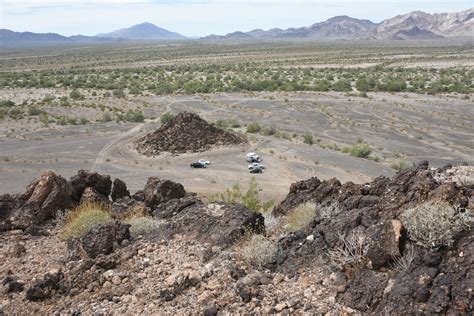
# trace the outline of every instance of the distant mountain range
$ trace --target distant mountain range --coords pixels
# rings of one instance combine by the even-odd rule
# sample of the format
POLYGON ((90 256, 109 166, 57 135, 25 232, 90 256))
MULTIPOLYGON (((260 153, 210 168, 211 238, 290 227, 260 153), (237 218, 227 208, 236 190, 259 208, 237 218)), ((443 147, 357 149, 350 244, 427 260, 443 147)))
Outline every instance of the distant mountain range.
MULTIPOLYGON (((306 27, 283 29, 278 28, 267 30, 258 29, 247 32, 240 31, 223 35, 210 35, 200 39, 205 40, 253 40, 257 39, 280 40, 289 40, 293 39, 306 40, 439 40, 445 38, 474 38, 474 8, 465 11, 454 13, 429 14, 424 12, 416 11, 388 19, 379 23, 374 23, 370 21, 343 16, 334 17, 322 22, 306 27)), ((16 32, 0 28, 0 46, 43 45, 78 43, 108 43, 132 41, 153 41, 188 40, 192 39, 147 22, 108 33, 102 33, 95 36, 85 36, 79 35, 66 37, 55 33, 44 33, 16 32)))
POLYGON ((342 40, 421 40, 440 39, 450 37, 474 37, 474 7, 468 10, 456 13, 450 13, 430 14, 418 11, 413 12, 388 19, 379 23, 374 23, 368 20, 357 19, 346 16, 340 16, 331 18, 326 21, 314 24, 307 27, 284 29, 273 29, 266 31, 259 29, 248 32, 234 32, 223 36, 215 35, 204 37, 204 39, 214 40, 229 39, 287 39, 342 40))

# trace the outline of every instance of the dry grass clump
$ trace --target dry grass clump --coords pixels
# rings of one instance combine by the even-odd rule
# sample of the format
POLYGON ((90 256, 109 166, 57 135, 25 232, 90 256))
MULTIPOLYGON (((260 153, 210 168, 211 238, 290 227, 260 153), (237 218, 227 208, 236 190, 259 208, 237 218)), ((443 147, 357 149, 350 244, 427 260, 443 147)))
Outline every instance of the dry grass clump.
POLYGON ((140 216, 138 217, 131 217, 126 219, 124 223, 130 224, 130 230, 131 236, 135 238, 138 236, 143 235, 147 235, 157 231, 159 227, 159 221, 156 220, 150 217, 144 216, 140 216))
POLYGON ((112 222, 113 220, 109 213, 107 209, 104 205, 95 203, 85 203, 80 205, 71 211, 66 214, 62 220, 62 231, 61 236, 66 239, 73 237, 78 237, 89 229, 97 225, 112 222))
POLYGON ((401 216, 401 220, 411 239, 428 248, 436 248, 444 246, 451 246, 454 242, 457 235, 461 232, 472 227, 473 219, 468 211, 459 211, 450 204, 446 202, 436 201, 429 201, 407 210, 401 216))
POLYGON ((268 238, 262 235, 253 234, 248 237, 244 242, 242 246, 242 254, 245 261, 249 264, 256 267, 261 267, 267 264, 272 262, 276 253, 277 249, 275 242, 268 238))
POLYGON ((293 232, 304 228, 308 226, 315 216, 316 210, 316 204, 311 202, 301 204, 294 209, 287 215, 283 221, 283 228, 288 232, 293 232))
POLYGON ((403 256, 401 256, 393 257, 393 268, 398 271, 407 271, 411 266, 416 256, 416 252, 414 246, 410 245, 409 245, 403 256))
POLYGON ((365 234, 357 230, 353 230, 350 234, 346 235, 339 234, 338 238, 341 242, 341 246, 337 247, 333 249, 329 250, 328 255, 329 258, 336 267, 342 268, 346 266, 358 267, 364 264, 366 260, 365 260, 367 251, 370 244, 365 235, 365 234))

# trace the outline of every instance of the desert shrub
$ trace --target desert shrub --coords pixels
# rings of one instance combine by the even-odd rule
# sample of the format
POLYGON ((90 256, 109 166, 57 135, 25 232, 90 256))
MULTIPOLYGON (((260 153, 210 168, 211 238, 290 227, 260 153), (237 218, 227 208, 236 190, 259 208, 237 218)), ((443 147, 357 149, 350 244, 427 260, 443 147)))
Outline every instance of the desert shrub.
POLYGON ((15 120, 23 118, 23 114, 24 114, 22 110, 18 108, 13 108, 9 110, 8 114, 10 117, 11 118, 15 120))
POLYGON ((125 98, 125 92, 121 89, 116 89, 114 90, 113 91, 113 96, 117 98, 125 98))
POLYGON ((103 115, 101 121, 105 123, 105 122, 109 122, 113 120, 112 116, 110 112, 107 112, 103 113, 103 115))
POLYGON ((262 235, 254 235, 249 236, 244 242, 242 246, 242 255, 245 261, 249 264, 256 267, 261 267, 273 261, 277 250, 277 247, 274 241, 262 235))
POLYGON ((215 194, 210 196, 209 199, 210 202, 222 202, 229 205, 241 204, 251 210, 255 212, 260 212, 264 213, 268 211, 273 205, 273 201, 264 202, 260 199, 259 194, 260 189, 259 188, 255 178, 253 176, 250 181, 248 190, 245 192, 243 192, 239 183, 234 184, 232 188, 228 189, 224 192, 215 194))
POLYGON ((393 259, 393 268, 398 271, 407 271, 410 267, 414 260, 416 256, 416 252, 414 246, 409 244, 408 246, 407 244, 407 248, 403 256, 394 256, 393 259))
POLYGON ((48 114, 44 112, 39 115, 39 121, 44 124, 47 125, 49 122, 49 118, 48 114))
POLYGON ((309 203, 304 203, 291 210, 288 215, 284 218, 283 223, 283 228, 289 232, 293 232, 304 228, 308 226, 315 216, 316 210, 316 205, 313 203, 307 202, 309 203))
POLYGON ((401 216, 401 220, 411 239, 428 248, 437 248, 445 246, 450 247, 454 242, 457 235, 461 232, 473 226, 473 219, 469 212, 458 210, 450 204, 446 202, 436 201, 429 201, 414 207, 403 212, 401 216))
POLYGON ((390 167, 398 172, 404 171, 410 168, 411 166, 408 162, 404 161, 398 161, 400 162, 395 162, 390 165, 390 167))
POLYGON ((313 135, 312 135, 308 133, 304 135, 304 143, 309 145, 313 145, 314 144, 314 140, 313 135))
MULTIPOLYGON (((79 91, 75 89, 71 91, 69 96, 73 99, 76 100, 82 100, 84 99, 84 95, 79 92, 79 91)), ((67 102, 67 99, 61 99, 61 103, 64 107, 63 102, 67 102)))
POLYGON ((260 132, 262 128, 261 127, 258 123, 254 122, 255 123, 250 123, 247 127, 246 132, 249 133, 258 133, 260 132))
POLYGON ((366 255, 369 245, 370 245, 364 233, 358 230, 354 230, 347 235, 338 234, 338 238, 341 245, 328 251, 328 257, 334 265, 341 268, 347 266, 358 267, 364 264, 366 260, 366 255))
POLYGON ((147 235, 152 233, 158 230, 159 226, 159 222, 156 220, 150 217, 144 216, 140 216, 138 217, 131 217, 126 219, 124 223, 130 224, 130 231, 131 235, 135 238, 140 235, 147 235))
POLYGON ((2 109, 0 109, 0 119, 3 119, 6 115, 7 114, 6 110, 2 109))
POLYGON ((166 124, 170 122, 170 121, 174 119, 175 116, 171 113, 169 112, 164 113, 161 117, 160 120, 160 121, 162 124, 166 124))
POLYGON ((368 144, 364 143, 358 143, 353 146, 349 147, 345 146, 341 148, 341 152, 350 154, 352 156, 362 158, 368 158, 372 151, 371 147, 368 144))
POLYGON ((77 237, 81 235, 88 230, 96 225, 103 224, 113 221, 107 210, 104 205, 92 203, 84 203, 67 213, 62 221, 61 234, 63 238, 67 239, 73 237, 77 237))
POLYGON ((144 120, 144 115, 142 111, 138 110, 128 110, 126 114, 125 115, 125 120, 128 122, 143 122, 144 120))
POLYGON ((14 102, 10 100, 4 100, 0 101, 0 107, 11 107, 15 106, 15 102, 14 102))
POLYGON ((32 106, 28 107, 28 108, 27 112, 29 116, 37 116, 43 113, 44 113, 44 111, 36 107, 32 106))

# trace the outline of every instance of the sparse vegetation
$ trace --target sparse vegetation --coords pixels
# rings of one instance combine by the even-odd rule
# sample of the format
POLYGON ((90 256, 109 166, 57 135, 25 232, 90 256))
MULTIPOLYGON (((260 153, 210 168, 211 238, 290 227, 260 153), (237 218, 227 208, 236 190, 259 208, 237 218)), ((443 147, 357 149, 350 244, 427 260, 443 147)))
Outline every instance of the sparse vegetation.
POLYGON ((446 202, 436 201, 428 201, 408 210, 404 211, 401 217, 402 223, 407 230, 410 238, 420 244, 428 248, 450 247, 455 241, 457 235, 463 231, 473 226, 473 219, 469 212, 464 210, 458 210, 450 204, 446 202))
POLYGON ((366 255, 369 245, 368 240, 365 235, 365 234, 358 230, 354 230, 347 235, 339 234, 339 240, 341 245, 333 249, 328 252, 328 256, 332 263, 336 266, 340 268, 347 266, 358 267, 363 266, 366 262, 366 255))
POLYGON ((98 204, 88 203, 84 203, 76 208, 68 212, 67 213, 61 223, 62 237, 66 239, 73 237, 78 237, 89 229, 97 225, 107 223, 113 221, 107 210, 104 205, 98 204))
POLYGON ((225 192, 216 194, 209 197, 209 201, 214 202, 222 202, 229 205, 240 204, 255 212, 259 212, 266 213, 273 205, 273 201, 262 201, 259 196, 259 188, 256 180, 253 176, 246 192, 243 192, 239 183, 234 184, 232 188, 225 191, 225 192))
POLYGON ((293 232, 307 227, 314 218, 316 213, 316 204, 309 202, 300 205, 294 209, 284 218, 283 223, 283 229, 289 232, 293 232))
POLYGON ((245 261, 250 265, 261 268, 266 264, 271 263, 274 259, 277 249, 275 242, 268 238, 262 235, 253 234, 249 236, 242 246, 242 254, 245 261))
POLYGON ((170 122, 170 121, 174 119, 175 116, 171 113, 169 112, 164 113, 160 118, 160 122, 163 124, 166 124, 170 122))
POLYGON ((258 133, 260 132, 262 128, 261 127, 258 123, 254 122, 252 123, 251 123, 247 126, 246 131, 248 133, 258 133))

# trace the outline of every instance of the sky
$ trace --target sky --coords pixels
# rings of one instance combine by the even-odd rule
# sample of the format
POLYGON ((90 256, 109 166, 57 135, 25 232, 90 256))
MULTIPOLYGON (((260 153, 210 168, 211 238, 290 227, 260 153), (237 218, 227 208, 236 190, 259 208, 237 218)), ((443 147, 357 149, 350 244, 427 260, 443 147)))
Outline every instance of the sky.
POLYGON ((474 7, 474 0, 272 0, 101 0, 0 0, 0 27, 17 31, 28 31, 40 33, 53 32, 68 36, 77 34, 90 35, 107 32, 145 22, 150 22, 160 27, 189 36, 203 36, 211 34, 224 34, 235 31, 247 31, 255 29, 285 28, 306 26, 323 21, 334 16, 343 15, 379 22, 387 18, 417 10, 433 13, 462 11, 474 7))

